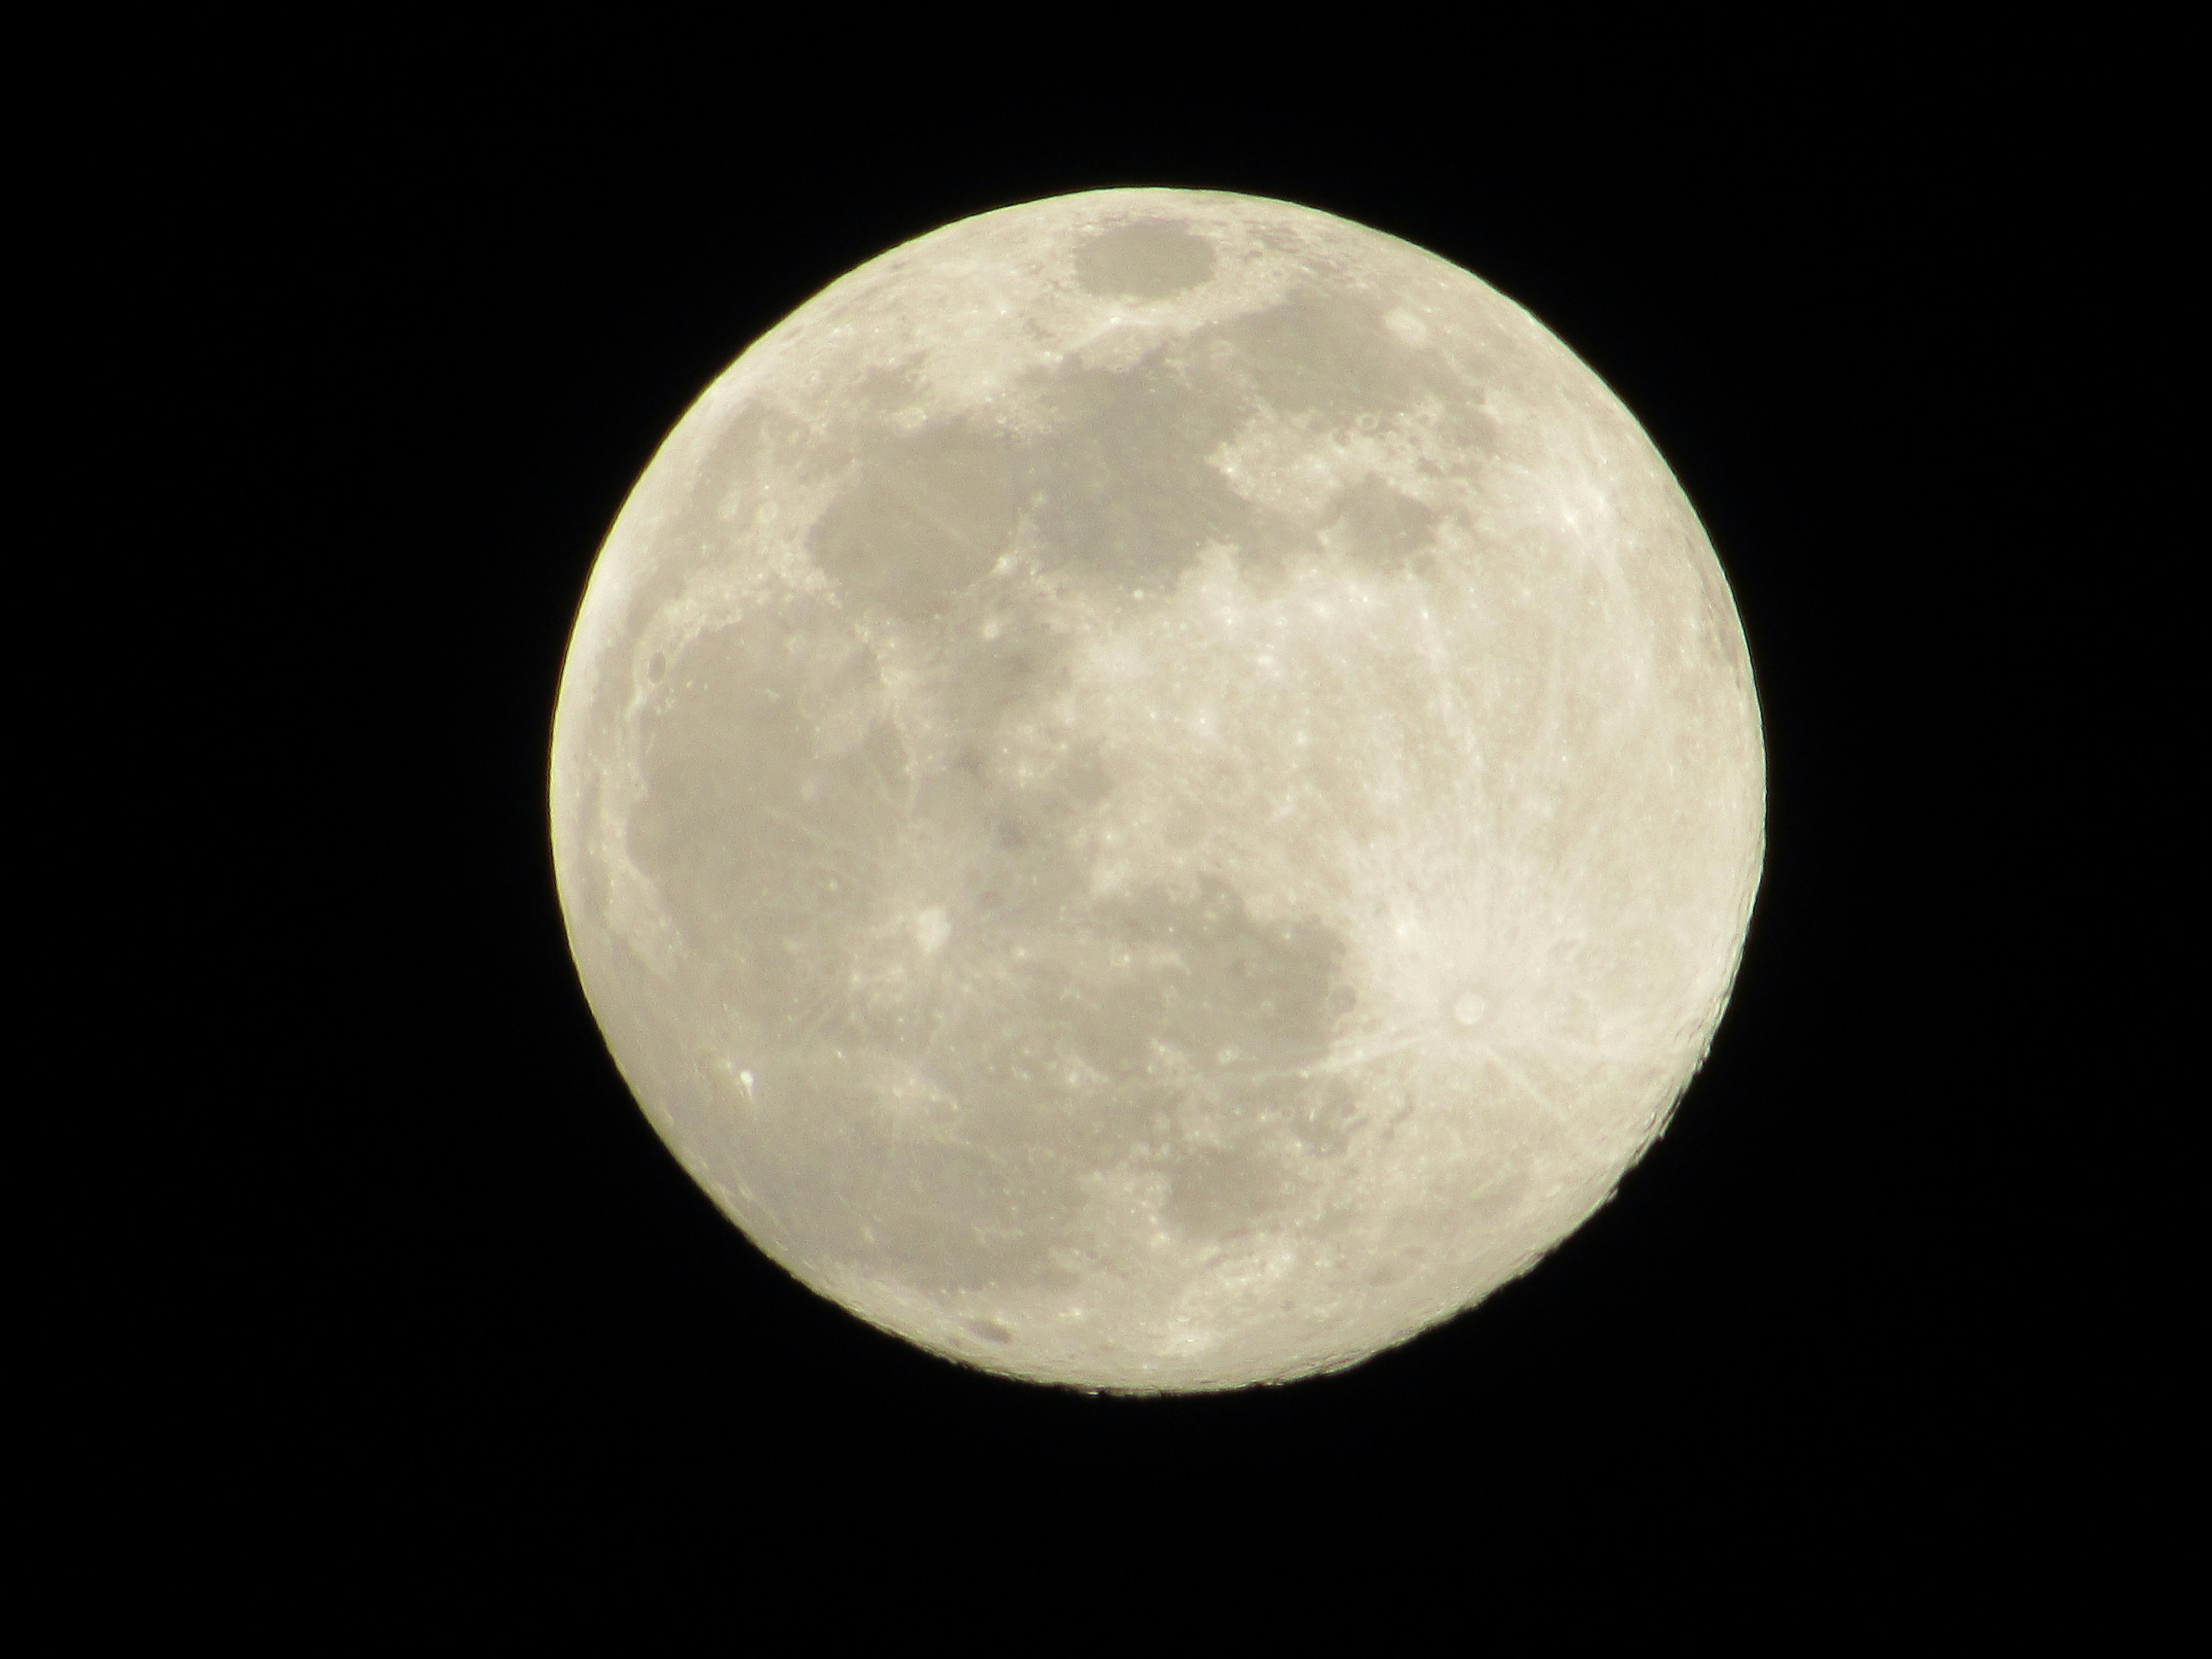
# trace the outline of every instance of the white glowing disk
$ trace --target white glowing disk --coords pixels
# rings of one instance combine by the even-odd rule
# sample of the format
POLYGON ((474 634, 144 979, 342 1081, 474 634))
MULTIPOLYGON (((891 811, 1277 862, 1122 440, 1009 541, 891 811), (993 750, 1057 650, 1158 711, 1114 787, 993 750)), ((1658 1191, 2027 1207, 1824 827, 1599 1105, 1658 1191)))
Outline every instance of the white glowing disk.
POLYGON ((613 1054, 653 1124, 690 1171, 761 1248, 823 1295, 935 1352, 1018 1376, 1099 1389, 1197 1390, 1285 1379, 1350 1364, 1467 1306, 1528 1267, 1593 1211, 1656 1136, 1706 1050, 1736 967, 1762 861, 1763 757, 1747 651, 1723 574, 1691 506, 1638 424, 1595 376, 1527 313, 1462 269, 1377 232, 1284 203, 1215 193, 1127 189, 1054 198, 957 222, 835 283, 747 351, 683 418, 639 483, 599 557, 574 631, 556 720, 551 796, 557 875, 576 963, 613 1054))

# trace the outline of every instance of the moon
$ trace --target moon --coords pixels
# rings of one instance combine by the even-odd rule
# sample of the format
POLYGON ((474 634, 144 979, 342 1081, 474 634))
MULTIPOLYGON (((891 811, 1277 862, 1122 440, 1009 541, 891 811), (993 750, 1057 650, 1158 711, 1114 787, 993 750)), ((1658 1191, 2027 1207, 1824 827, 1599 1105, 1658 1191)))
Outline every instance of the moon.
POLYGON ((834 283, 746 350, 682 418, 640 479, 598 558, 574 629, 554 723, 550 803, 558 889, 580 978, 621 1073, 674 1156, 750 1239, 808 1286, 924 1349, 998 1374, 1092 1390, 1170 1393, 1281 1382, 1350 1366, 1470 1306, 1528 1268, 1596 1209, 1658 1135, 1708 1048, 1737 969, 1763 860, 1764 758, 1750 658, 1725 578, 1691 504, 1635 418, 1533 317, 1467 271, 1404 241, 1316 210, 1239 194, 1130 188, 1056 197, 965 219, 895 249, 834 283))

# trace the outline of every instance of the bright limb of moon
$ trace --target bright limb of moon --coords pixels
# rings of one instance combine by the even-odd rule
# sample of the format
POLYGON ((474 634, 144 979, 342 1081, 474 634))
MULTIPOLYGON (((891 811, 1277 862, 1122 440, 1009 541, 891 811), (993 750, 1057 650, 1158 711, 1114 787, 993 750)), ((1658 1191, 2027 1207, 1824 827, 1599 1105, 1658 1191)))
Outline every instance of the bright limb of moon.
POLYGON ((1750 663, 1726 582, 1692 509, 1639 426, 1595 375, 1528 315, 1466 271, 1389 236, 1288 204, 1223 194, 1126 189, 1053 198, 965 220, 890 252, 831 285, 745 352, 684 416, 643 475, 601 553, 574 629, 555 726, 550 802, 558 884, 580 978, 622 1073, 682 1164, 758 1246, 818 1292, 932 1351, 1015 1376, 1109 1390, 1199 1390, 1287 1379, 1351 1364, 1469 1305, 1533 1264, 1601 1204, 1658 1133, 1704 1055, 1735 976, 1762 860, 1764 762, 1750 663))

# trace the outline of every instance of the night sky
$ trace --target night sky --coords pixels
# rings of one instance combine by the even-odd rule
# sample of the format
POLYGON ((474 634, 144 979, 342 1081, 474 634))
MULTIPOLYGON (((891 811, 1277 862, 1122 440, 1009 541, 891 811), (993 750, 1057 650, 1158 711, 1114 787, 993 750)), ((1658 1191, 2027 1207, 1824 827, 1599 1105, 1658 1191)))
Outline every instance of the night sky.
POLYGON ((1992 1111, 1971 1036, 1980 1007, 1967 913, 1994 878, 1967 798, 1988 697, 1953 649, 1988 551, 1963 437, 1996 405, 1988 260, 2014 169, 1999 137, 1951 125, 1937 87, 1878 64, 1852 88, 1708 84, 1691 95, 1559 75, 1486 94, 1481 66, 1400 88, 1319 61, 1287 82, 1217 95, 1206 69, 1133 69, 1129 87, 1042 79, 1019 96, 794 81, 764 102, 641 88, 624 69, 434 74, 325 114, 268 281, 303 296, 277 425, 331 373, 358 388, 362 422, 326 459, 336 533, 360 576, 329 591, 343 763, 313 759, 312 879, 347 896, 323 931, 345 966, 326 1023, 303 1029, 336 1091, 300 1108, 338 1121, 345 1178, 301 1225, 331 1249, 313 1294, 300 1455, 331 1476, 526 1510, 612 1492, 644 1516, 692 1503, 769 1509, 902 1537, 953 1511, 1015 1528, 1122 1516, 1241 1533, 1433 1512, 1473 1529, 1523 1514, 1667 1516, 1695 1498, 1753 1516, 1936 1500, 1960 1482, 1986 1420, 1966 1363, 1984 1339, 1987 1251, 1954 1194, 1992 1111), (1769 746, 1768 863, 1732 1006, 1673 1127, 1609 1204, 1530 1275, 1465 1316, 1346 1373, 1267 1392, 1154 1401, 1079 1397, 962 1370, 860 1324, 769 1263, 686 1178, 637 1110, 604 1048, 568 956, 547 842, 544 769, 564 642, 599 542, 665 431, 744 347, 848 269, 950 220, 1045 194, 1138 183, 1275 195, 1377 228, 1461 264, 1527 307, 1600 374, 1643 423, 1708 526, 1747 633, 1769 746))

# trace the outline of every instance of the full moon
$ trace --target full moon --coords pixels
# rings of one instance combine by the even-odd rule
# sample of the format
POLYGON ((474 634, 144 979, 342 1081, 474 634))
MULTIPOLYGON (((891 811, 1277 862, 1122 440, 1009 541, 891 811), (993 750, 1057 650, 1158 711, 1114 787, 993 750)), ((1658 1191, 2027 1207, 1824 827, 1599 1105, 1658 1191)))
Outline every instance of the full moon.
POLYGON ((621 1073, 673 1154, 744 1233, 806 1285, 922 1348, 996 1373, 1094 1390, 1164 1393, 1280 1382, 1352 1365, 1481 1300, 1574 1231, 1657 1137, 1709 1047, 1738 965, 1763 859, 1764 754, 1747 649, 1724 577, 1692 506, 1639 425, 1596 376, 1530 315, 1467 271, 1402 240, 1307 208, 1232 194, 1136 188, 1073 194, 979 215, 905 244, 836 281, 746 350, 682 418, 636 485, 598 558, 573 632, 554 726, 550 799, 557 884, 581 981, 621 1073))

